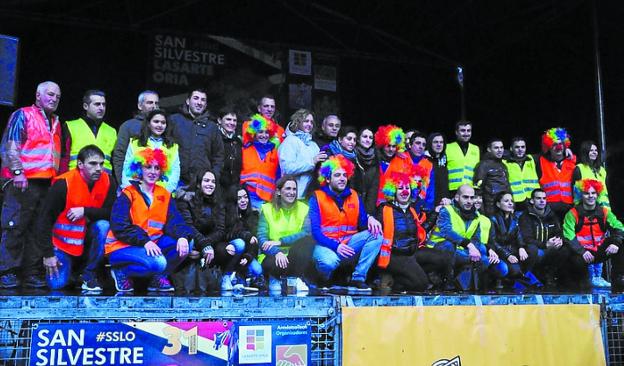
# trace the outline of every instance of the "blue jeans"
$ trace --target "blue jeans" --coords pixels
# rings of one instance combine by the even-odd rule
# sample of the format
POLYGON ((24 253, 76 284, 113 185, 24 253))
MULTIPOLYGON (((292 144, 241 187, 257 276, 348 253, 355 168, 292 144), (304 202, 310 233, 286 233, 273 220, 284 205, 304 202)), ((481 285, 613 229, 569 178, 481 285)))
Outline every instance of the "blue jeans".
POLYGON ((61 265, 59 269, 59 275, 53 278, 47 277, 46 280, 49 288, 54 290, 64 288, 69 282, 73 268, 81 258, 84 260, 84 269, 82 270, 83 280, 86 281, 96 277, 96 272, 102 264, 102 260, 104 255, 104 246, 107 234, 110 226, 108 220, 98 220, 88 225, 85 240, 85 249, 81 257, 72 256, 54 247, 54 252, 61 265))
MULTIPOLYGON (((472 263, 469 257, 469 253, 467 248, 455 248, 454 244, 449 241, 444 241, 435 244, 435 248, 441 250, 454 253, 454 268, 460 270, 472 263)), ((485 271, 490 266, 489 263, 487 249, 484 244, 475 245, 481 254, 481 258, 479 271, 485 271)), ((501 277, 505 277, 509 273, 509 268, 502 258, 498 264, 490 265, 496 274, 501 277)))
MULTIPOLYGON (((254 258, 250 264, 249 262, 248 269, 248 275, 252 277, 256 277, 262 275, 263 272, 261 264, 254 258)), ((245 240, 238 238, 228 242, 233 245, 235 249, 235 255, 239 255, 243 253, 245 249, 245 240)))
MULTIPOLYGON (((381 235, 376 238, 367 230, 354 234, 348 242, 348 246, 354 249, 356 255, 360 252, 360 256, 351 279, 355 281, 365 281, 368 271, 378 255, 383 239, 381 235)), ((313 259, 319 273, 324 280, 328 280, 335 269, 340 265, 341 261, 346 259, 339 256, 334 250, 317 244, 314 249, 313 254, 313 259)))
MULTIPOLYGON (((177 267, 187 256, 180 257, 176 249, 177 244, 177 240, 165 235, 155 242, 161 250, 163 254, 155 257, 148 256, 144 247, 131 246, 120 249, 109 254, 109 261, 112 267, 124 270, 129 277, 150 277, 154 275, 169 273, 177 267)), ((193 242, 189 243, 189 251, 192 250, 193 242)))

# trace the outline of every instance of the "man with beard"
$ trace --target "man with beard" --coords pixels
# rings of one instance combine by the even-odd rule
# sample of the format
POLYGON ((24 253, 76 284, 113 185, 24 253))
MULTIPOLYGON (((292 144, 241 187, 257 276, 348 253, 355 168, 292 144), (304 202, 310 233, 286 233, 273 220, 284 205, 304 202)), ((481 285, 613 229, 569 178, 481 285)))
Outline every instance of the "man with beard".
POLYGON ((535 189, 540 188, 537 175, 535 159, 530 155, 526 155, 526 143, 524 137, 516 137, 511 140, 510 155, 502 161, 507 168, 509 176, 509 182, 516 209, 523 212, 527 207, 527 201, 531 198, 531 194, 535 189))
POLYGON ((474 169, 480 159, 480 152, 479 147, 469 142, 472 135, 472 122, 463 120, 456 123, 455 133, 458 140, 447 145, 446 150, 448 173, 449 189, 452 195, 462 184, 469 184, 473 182, 474 169))
POLYGON ((480 162, 476 166, 473 179, 474 185, 481 188, 483 199, 483 213, 491 217, 495 211, 495 198, 498 193, 505 191, 509 193, 510 189, 507 170, 502 161, 504 150, 502 139, 494 138, 488 144, 487 151, 480 162))
POLYGON ((104 154, 96 145, 86 145, 77 154, 77 167, 55 178, 53 184, 46 197, 37 227, 39 235, 38 244, 42 252, 48 286, 52 289, 61 289, 69 284, 71 277, 77 266, 81 264, 82 290, 99 291, 103 290, 96 275, 102 264, 105 241, 109 228, 109 219, 112 205, 116 197, 116 190, 109 175, 104 170, 104 154))

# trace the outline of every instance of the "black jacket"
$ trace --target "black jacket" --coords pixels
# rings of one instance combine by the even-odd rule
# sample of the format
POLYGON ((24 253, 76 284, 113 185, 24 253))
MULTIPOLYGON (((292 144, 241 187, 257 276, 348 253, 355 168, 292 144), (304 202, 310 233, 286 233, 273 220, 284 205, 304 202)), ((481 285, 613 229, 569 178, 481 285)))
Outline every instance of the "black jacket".
POLYGON ((232 205, 228 205, 226 219, 226 226, 227 230, 226 237, 226 241, 230 241, 239 238, 245 241, 245 249, 242 256, 249 263, 258 256, 259 249, 259 244, 251 245, 250 241, 253 236, 255 236, 258 224, 258 212, 252 210, 250 207, 244 212, 239 212, 236 203, 232 205))
POLYGON ((201 252, 206 246, 211 245, 215 250, 218 245, 222 245, 225 238, 225 210, 223 204, 204 198, 201 193, 197 193, 191 201, 177 200, 176 203, 179 211, 184 220, 193 230, 193 237, 195 244, 195 249, 201 252))
POLYGON ((220 185, 224 192, 228 192, 233 187, 238 186, 240 180, 240 176, 242 165, 242 140, 235 134, 231 137, 226 136, 223 131, 220 129, 224 150, 224 161, 223 168, 221 172, 220 185))
POLYGON ((546 244, 549 239, 553 237, 562 237, 562 229, 561 224, 558 218, 547 204, 544 214, 539 214, 530 204, 526 210, 521 216, 519 220, 520 229, 525 245, 534 245, 541 249, 546 249, 546 244))
POLYGON ((522 237, 521 231, 519 225, 520 212, 516 212, 507 219, 506 220, 502 213, 498 213, 490 217, 493 229, 491 233, 493 236, 490 241, 492 247, 501 257, 506 259, 511 255, 516 255, 519 249, 526 247, 522 237))
POLYGON ((482 192, 484 205, 484 210, 486 214, 493 214, 495 195, 502 191, 512 192, 509 183, 509 177, 506 166, 502 163, 502 159, 498 159, 488 151, 482 158, 475 168, 475 173, 473 179, 475 186, 480 186, 482 192))

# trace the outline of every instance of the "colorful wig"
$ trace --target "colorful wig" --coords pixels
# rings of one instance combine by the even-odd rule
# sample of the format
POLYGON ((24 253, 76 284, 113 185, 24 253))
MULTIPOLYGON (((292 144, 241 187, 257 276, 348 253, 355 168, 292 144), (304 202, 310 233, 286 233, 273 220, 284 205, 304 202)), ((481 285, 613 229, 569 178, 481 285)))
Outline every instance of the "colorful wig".
POLYGON ((375 140, 375 144, 377 148, 382 148, 388 145, 396 145, 398 153, 405 151, 405 143, 406 141, 405 134, 401 128, 395 125, 389 124, 391 125, 387 125, 379 127, 374 136, 375 140))
POLYGON ((342 154, 338 154, 330 157, 324 162, 321 165, 319 171, 319 181, 322 186, 324 186, 330 181, 332 173, 337 169, 344 169, 347 175, 347 178, 350 179, 354 172, 354 165, 349 159, 345 158, 342 154))
POLYGON ((413 165, 409 172, 391 172, 389 176, 384 179, 382 190, 384 197, 387 202, 394 202, 397 190, 399 184, 409 184, 411 193, 410 200, 415 201, 420 195, 421 191, 423 191, 423 187, 426 187, 428 178, 426 169, 419 165, 413 165))
POLYGON ((247 125, 247 127, 243 133, 243 141, 244 145, 251 144, 254 140, 254 138, 258 131, 263 130, 267 130, 269 134, 269 141, 275 144, 277 148, 279 145, 279 138, 276 136, 277 132, 277 126, 272 120, 268 119, 263 116, 259 114, 254 114, 247 125))
POLYGON ((576 182, 575 187, 580 192, 587 192, 590 188, 594 188, 597 194, 598 195, 599 195, 604 191, 604 187, 603 183, 597 180, 593 179, 583 179, 576 182))
POLYGON ((569 148, 571 143, 569 135, 565 129, 560 127, 550 128, 551 129, 546 130, 542 136, 542 151, 546 152, 551 149, 555 145, 560 144, 564 144, 565 148, 569 148))
POLYGON ((167 157, 163 150, 159 149, 153 149, 149 147, 141 148, 135 152, 132 162, 129 167, 129 176, 134 180, 142 179, 142 165, 154 162, 158 164, 161 170, 160 180, 166 181, 169 175, 167 174, 171 168, 168 163, 167 157))

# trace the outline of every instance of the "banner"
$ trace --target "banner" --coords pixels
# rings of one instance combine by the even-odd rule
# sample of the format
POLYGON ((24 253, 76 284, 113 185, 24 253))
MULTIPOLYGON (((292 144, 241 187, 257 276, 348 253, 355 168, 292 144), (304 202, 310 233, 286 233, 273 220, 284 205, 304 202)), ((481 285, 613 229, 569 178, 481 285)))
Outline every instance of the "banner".
POLYGON ((237 323, 236 329, 238 349, 234 351, 233 364, 244 365, 268 365, 291 366, 306 366, 310 364, 311 339, 311 329, 308 321, 255 321, 237 323))
POLYGON ((426 366, 549 365, 605 365, 605 357, 600 328, 600 310, 598 305, 520 305, 516 306, 436 306, 414 307, 346 307, 342 309, 343 351, 343 365, 422 365, 426 366))
POLYGON ((148 365, 152 366, 193 365, 226 365, 229 357, 232 323, 228 321, 213 321, 209 322, 149 322, 103 323, 53 324, 36 324, 32 332, 30 366, 92 365, 148 365))

